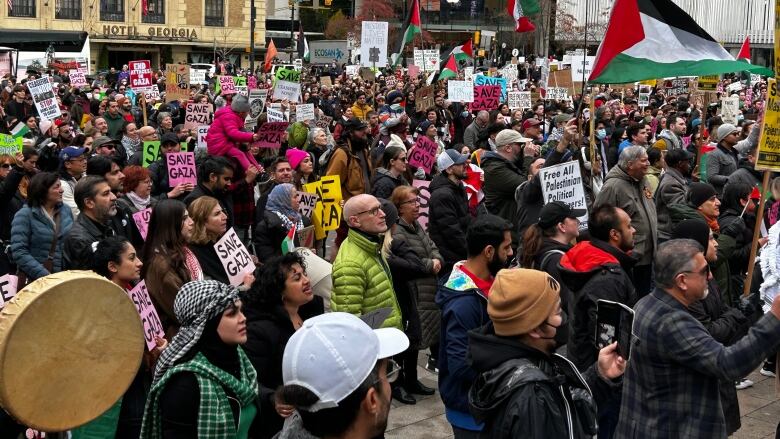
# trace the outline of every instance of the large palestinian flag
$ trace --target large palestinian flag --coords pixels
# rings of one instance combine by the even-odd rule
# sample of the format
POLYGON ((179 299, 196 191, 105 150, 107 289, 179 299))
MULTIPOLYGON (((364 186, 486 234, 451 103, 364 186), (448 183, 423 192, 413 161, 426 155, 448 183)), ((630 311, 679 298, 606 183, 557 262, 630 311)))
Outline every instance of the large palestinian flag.
POLYGON ((397 65, 403 57, 403 51, 406 44, 411 43, 416 35, 422 32, 420 15, 419 0, 413 0, 407 17, 404 26, 404 32, 398 45, 397 51, 393 53, 391 57, 393 66, 397 65))
POLYGON ((596 83, 622 83, 674 76, 698 76, 743 71, 747 70, 769 76, 774 76, 771 70, 737 61, 684 11, 670 0, 616 0, 612 10, 606 34, 599 48, 589 82, 596 83))

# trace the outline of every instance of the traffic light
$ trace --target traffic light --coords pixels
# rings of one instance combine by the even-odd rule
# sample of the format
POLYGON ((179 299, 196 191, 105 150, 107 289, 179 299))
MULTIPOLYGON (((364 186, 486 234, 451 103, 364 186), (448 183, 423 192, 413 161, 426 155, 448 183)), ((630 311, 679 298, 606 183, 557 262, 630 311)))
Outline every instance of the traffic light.
POLYGON ((324 5, 327 6, 331 6, 332 4, 332 0, 324 0, 324 5))
POLYGON ((480 38, 481 34, 479 30, 478 30, 474 32, 473 43, 474 43, 474 47, 479 47, 480 43, 480 38))

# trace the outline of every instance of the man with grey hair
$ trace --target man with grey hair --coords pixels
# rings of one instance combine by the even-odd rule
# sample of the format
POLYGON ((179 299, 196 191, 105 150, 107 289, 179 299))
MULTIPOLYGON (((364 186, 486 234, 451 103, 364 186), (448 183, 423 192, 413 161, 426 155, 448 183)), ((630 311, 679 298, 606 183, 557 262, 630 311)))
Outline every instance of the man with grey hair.
POLYGON ((594 204, 598 205, 606 203, 620 208, 630 215, 632 227, 636 228, 634 253, 638 259, 633 271, 633 280, 637 293, 640 298, 650 293, 652 282, 652 263, 654 251, 657 245, 657 217, 653 194, 646 176, 649 165, 647 153, 644 147, 636 145, 625 148, 620 155, 618 164, 611 169, 607 175, 603 186, 596 199, 594 204))
POLYGON ((759 319, 746 335, 727 348, 716 341, 687 309, 708 295, 707 284, 710 274, 703 247, 695 241, 688 239, 675 239, 661 245, 655 257, 655 278, 657 289, 636 304, 633 332, 637 340, 631 343, 631 357, 623 381, 622 403, 615 437, 641 437, 645 438, 692 437, 727 438, 723 411, 719 396, 719 379, 733 381, 741 378, 757 368, 767 355, 774 352, 780 344, 780 295, 776 296, 769 312, 759 319))
POLYGON ((473 151, 487 146, 488 142, 488 127, 490 119, 490 114, 486 111, 483 110, 478 112, 476 117, 472 123, 465 129, 463 137, 463 143, 469 147, 473 151))

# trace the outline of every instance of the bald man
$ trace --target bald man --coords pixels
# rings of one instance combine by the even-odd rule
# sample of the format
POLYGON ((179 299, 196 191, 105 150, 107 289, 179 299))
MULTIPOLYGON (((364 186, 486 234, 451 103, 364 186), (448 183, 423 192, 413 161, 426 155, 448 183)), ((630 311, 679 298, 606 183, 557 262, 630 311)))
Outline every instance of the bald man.
MULTIPOLYGON (((333 286, 331 297, 331 310, 360 315, 382 308, 391 308, 391 313, 385 321, 383 327, 394 327, 402 329, 400 308, 394 292, 389 268, 381 252, 383 240, 381 234, 387 231, 386 216, 378 199, 371 195, 361 194, 352 197, 345 204, 343 210, 343 221, 347 224, 348 230, 347 237, 341 245, 334 262, 332 274, 333 286)), ((397 219, 397 211, 391 215, 397 219)))

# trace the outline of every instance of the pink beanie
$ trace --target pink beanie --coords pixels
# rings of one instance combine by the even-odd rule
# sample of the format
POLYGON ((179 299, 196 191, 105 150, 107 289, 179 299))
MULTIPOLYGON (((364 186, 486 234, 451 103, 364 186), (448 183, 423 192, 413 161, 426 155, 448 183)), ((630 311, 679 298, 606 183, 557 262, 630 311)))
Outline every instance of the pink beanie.
POLYGON ((290 164, 291 167, 294 171, 298 166, 309 154, 305 151, 296 148, 292 148, 287 150, 285 155, 290 164))

